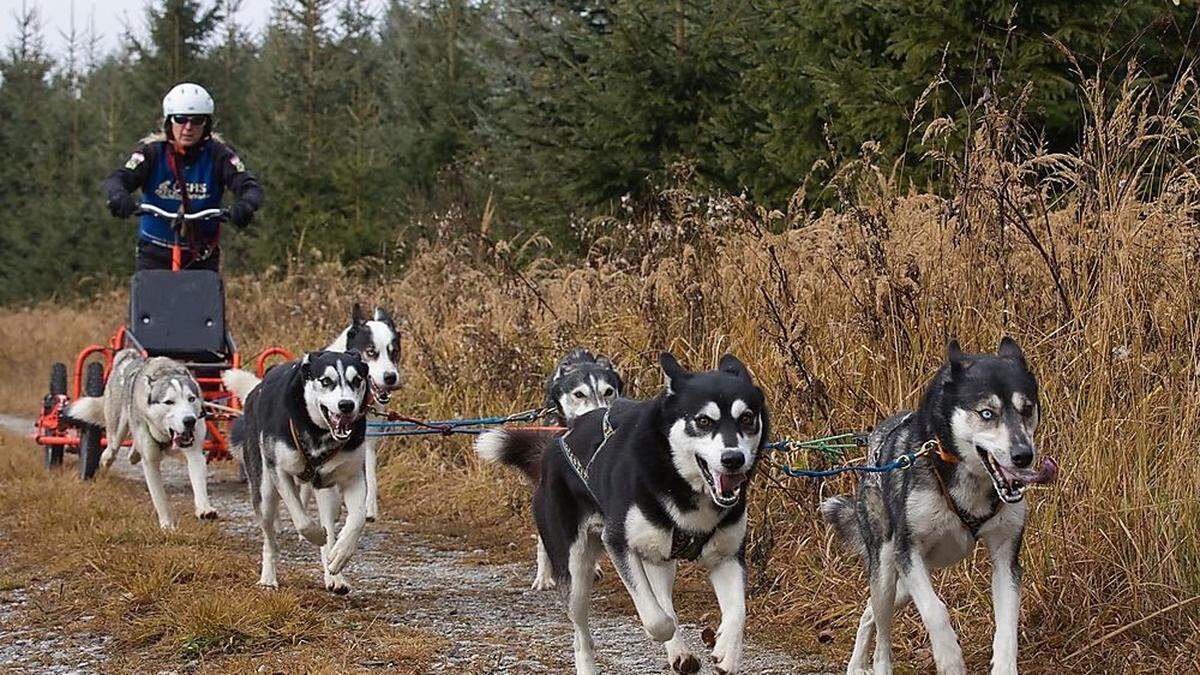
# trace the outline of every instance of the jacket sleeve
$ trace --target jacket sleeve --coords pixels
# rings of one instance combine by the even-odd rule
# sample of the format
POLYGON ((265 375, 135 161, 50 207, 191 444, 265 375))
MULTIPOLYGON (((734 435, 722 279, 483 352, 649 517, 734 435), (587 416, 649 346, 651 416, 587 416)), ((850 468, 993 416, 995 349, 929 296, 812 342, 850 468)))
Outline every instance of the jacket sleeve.
POLYGON ((144 184, 151 166, 157 159, 157 153, 153 144, 139 144, 132 152, 124 165, 112 172, 101 184, 101 189, 106 201, 111 202, 118 196, 130 194, 144 184))
POLYGON ((223 187, 234 195, 235 200, 247 203, 256 211, 260 209, 264 201, 265 196, 261 186, 254 175, 247 168, 234 148, 226 144, 221 144, 215 158, 218 164, 218 174, 223 187))

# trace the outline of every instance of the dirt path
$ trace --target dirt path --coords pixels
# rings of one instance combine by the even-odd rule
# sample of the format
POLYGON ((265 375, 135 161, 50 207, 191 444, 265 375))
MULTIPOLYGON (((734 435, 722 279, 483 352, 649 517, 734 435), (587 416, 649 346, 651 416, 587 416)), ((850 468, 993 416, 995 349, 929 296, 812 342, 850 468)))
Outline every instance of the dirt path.
MULTIPOLYGON (((386 521, 369 525, 346 575, 353 589, 349 598, 377 613, 379 620, 427 631, 448 640, 451 646, 428 665, 427 672, 519 674, 571 672, 571 628, 557 593, 529 590, 533 562, 491 564, 459 537, 419 534, 399 523, 386 521)), ((59 635, 31 635, 0 630, 0 667, 22 672, 96 672, 104 657, 105 637, 88 635, 83 641, 66 631, 59 635)), ((592 624, 601 672, 638 674, 665 672, 665 652, 645 636, 633 618, 594 610, 592 624)), ((219 526, 235 540, 230 546, 256 551, 260 540, 244 487, 229 464, 210 474, 210 495, 221 516, 219 526)), ((769 674, 825 673, 833 668, 818 659, 799 659, 748 641, 743 672, 769 674)), ((319 583, 317 548, 297 540, 293 528, 285 522, 280 569, 307 574, 314 584, 319 583)), ((162 464, 173 504, 178 514, 189 512, 190 494, 183 462, 167 460, 162 464)), ((0 623, 22 609, 26 589, 0 591, 0 623)), ((694 651, 707 654, 699 640, 700 627, 685 624, 681 629, 694 651)), ((0 415, 0 426, 26 434, 31 427, 30 421, 0 415)), ((124 478, 141 482, 140 472, 122 458, 116 466, 124 478)), ((389 664, 363 662, 361 666, 387 668, 389 664)), ((713 672, 707 663, 702 672, 713 672)))

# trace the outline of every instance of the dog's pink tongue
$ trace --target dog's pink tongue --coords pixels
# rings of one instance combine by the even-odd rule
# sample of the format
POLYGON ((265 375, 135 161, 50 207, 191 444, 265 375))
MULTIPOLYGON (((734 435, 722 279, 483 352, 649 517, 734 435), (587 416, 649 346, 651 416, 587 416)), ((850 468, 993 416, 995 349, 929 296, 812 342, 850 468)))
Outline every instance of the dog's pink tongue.
POLYGON ((1051 457, 1043 457, 1037 474, 1031 479, 1030 483, 1043 484, 1048 484, 1057 480, 1059 469, 1057 462, 1051 457))
POLYGON ((744 482, 746 478, 745 474, 729 474, 717 473, 718 490, 723 494, 731 494, 744 482))

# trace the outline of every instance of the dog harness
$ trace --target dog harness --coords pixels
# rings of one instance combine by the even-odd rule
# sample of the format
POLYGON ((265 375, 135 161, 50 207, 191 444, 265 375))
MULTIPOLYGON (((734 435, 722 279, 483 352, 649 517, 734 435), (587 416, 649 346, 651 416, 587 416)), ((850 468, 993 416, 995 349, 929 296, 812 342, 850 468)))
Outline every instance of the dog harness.
POLYGON ((304 459, 305 465, 303 471, 296 476, 300 481, 310 483, 316 489, 326 488, 319 473, 319 468, 338 451, 344 447, 344 442, 333 446, 314 457, 310 457, 301 443, 294 422, 289 419, 289 426, 296 448, 304 459))
MULTIPOLYGON (((963 525, 968 529, 974 539, 978 539, 980 529, 989 521, 998 514, 1004 502, 998 498, 990 513, 984 516, 975 516, 964 511, 959 505, 950 492, 936 466, 931 466, 940 489, 947 503, 963 525)), ((955 464, 961 461, 959 457, 945 450, 939 440, 935 438, 932 442, 936 448, 936 457, 947 464, 955 464)))
MULTIPOLYGON (((559 438, 559 445, 564 457, 599 507, 600 501, 589 483, 589 472, 592 464, 608 442, 615 430, 610 420, 608 408, 603 416, 602 423, 603 439, 585 466, 567 443, 569 432, 559 438)), ((673 527, 671 548, 669 560, 684 559, 693 562, 699 557, 704 547, 712 537, 713 531, 699 533, 686 531, 678 527, 673 527)))
POLYGON ((704 547, 714 534, 715 530, 703 533, 687 532, 676 526, 672 533, 672 540, 670 560, 683 559, 694 562, 700 555, 704 547))
POLYGON ((567 437, 570 433, 565 434, 559 438, 559 445, 566 460, 582 482, 599 507, 600 502, 589 483, 589 471, 592 464, 602 451, 615 430, 609 418, 611 409, 607 409, 602 419, 602 430, 603 438, 586 465, 582 463, 576 454, 572 451, 567 443, 567 437))
MULTIPOLYGON (((998 514, 1004 502, 998 499, 991 512, 984 516, 975 516, 964 511, 953 497, 941 476, 936 465, 931 462, 931 469, 938 483, 940 490, 947 504, 974 539, 978 539, 980 529, 989 521, 998 514)), ((962 461, 960 457, 946 450, 939 439, 935 436, 921 444, 922 450, 927 448, 935 450, 933 454, 940 460, 948 464, 956 464, 962 461)), ((888 431, 886 436, 890 437, 913 418, 914 413, 908 413, 894 426, 888 431)))

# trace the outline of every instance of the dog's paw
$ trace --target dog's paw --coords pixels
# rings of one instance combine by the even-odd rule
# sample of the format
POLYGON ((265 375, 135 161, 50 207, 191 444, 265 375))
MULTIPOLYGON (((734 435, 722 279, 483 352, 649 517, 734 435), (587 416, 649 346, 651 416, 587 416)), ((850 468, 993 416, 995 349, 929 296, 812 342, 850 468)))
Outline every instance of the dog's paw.
POLYGON ((211 508, 197 510, 196 513, 197 518, 201 520, 217 520, 219 517, 218 513, 215 509, 211 508))
POLYGON ((593 577, 594 581, 600 581, 603 577, 603 571, 601 566, 599 562, 597 562, 594 570, 593 577))
POLYGON ((327 539, 325 530, 317 523, 310 523, 299 530, 303 538, 309 542, 317 546, 322 546, 326 544, 327 539))
POLYGON ((325 573, 325 589, 337 595, 347 595, 351 590, 350 586, 341 575, 325 573))
POLYGON ((690 652, 686 652, 673 658, 670 664, 673 672, 689 675, 700 672, 701 663, 699 658, 690 652))
POLYGON ((258 582, 257 585, 264 588, 273 589, 277 589, 279 585, 275 575, 263 575, 258 582))
POLYGON ((742 649, 742 642, 740 636, 735 639, 725 639, 718 633, 716 644, 711 655, 712 660, 715 665, 715 672, 724 675, 731 675, 737 672, 740 664, 742 649))
POLYGON ((129 459, 130 463, 134 465, 139 464, 141 460, 141 456, 139 452, 135 449, 130 452, 129 459))
POLYGON ((556 582, 551 574, 544 570, 539 570, 538 574, 536 575, 530 590, 536 590, 540 591, 552 589, 556 587, 556 582))
POLYGON ((172 532, 176 531, 178 529, 176 524, 171 520, 160 520, 159 523, 161 529, 165 531, 172 532))
POLYGON ((112 448, 106 448, 104 452, 102 453, 100 461, 102 466, 107 469, 111 467, 116 458, 116 454, 112 448))
POLYGON ((714 656, 714 673, 717 675, 734 675, 738 672, 736 663, 728 665, 722 662, 717 662, 714 656))

